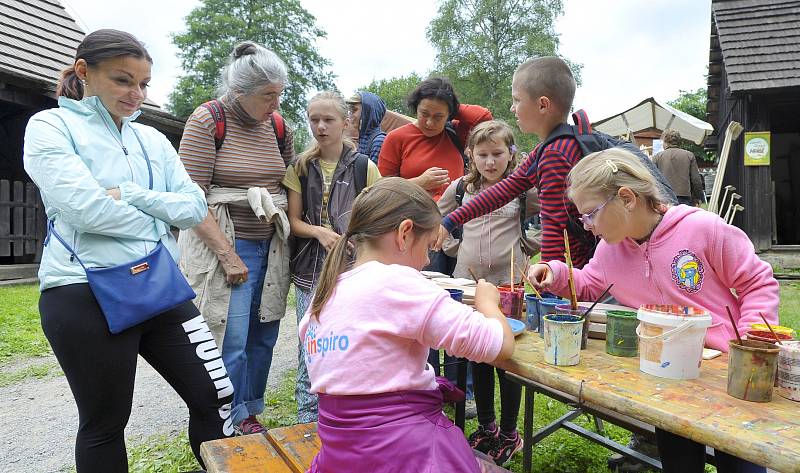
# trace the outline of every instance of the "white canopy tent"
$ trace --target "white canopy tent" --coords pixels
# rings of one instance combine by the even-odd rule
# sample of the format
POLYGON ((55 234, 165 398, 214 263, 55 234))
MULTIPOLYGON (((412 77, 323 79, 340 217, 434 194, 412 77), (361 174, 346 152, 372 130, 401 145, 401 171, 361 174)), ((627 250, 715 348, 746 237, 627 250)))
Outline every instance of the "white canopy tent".
POLYGON ((663 131, 668 128, 676 129, 680 134, 682 138, 693 142, 700 146, 713 131, 712 125, 674 108, 651 97, 623 112, 608 118, 594 122, 592 126, 597 130, 613 136, 620 136, 651 128, 663 131))

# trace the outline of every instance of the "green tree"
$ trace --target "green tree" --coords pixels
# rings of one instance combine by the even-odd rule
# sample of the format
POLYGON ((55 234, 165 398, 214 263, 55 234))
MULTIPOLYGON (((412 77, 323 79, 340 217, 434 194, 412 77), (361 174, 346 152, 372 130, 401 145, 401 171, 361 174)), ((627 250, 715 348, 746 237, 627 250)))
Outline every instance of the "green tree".
POLYGON ((398 113, 407 114, 411 113, 408 109, 406 101, 408 96, 423 79, 417 73, 413 72, 407 76, 403 76, 388 79, 374 80, 368 85, 359 89, 368 91, 377 95, 383 99, 388 109, 398 113))
MULTIPOLYGON (((707 88, 699 88, 693 91, 679 90, 679 94, 677 98, 668 102, 669 105, 694 117, 706 121, 707 88)), ((698 157, 707 161, 713 161, 717 158, 713 151, 708 151, 688 140, 682 140, 681 148, 686 149, 692 152, 698 157)))
POLYGON ((178 116, 186 117, 201 103, 214 98, 220 74, 233 47, 241 41, 250 40, 265 46, 275 52, 287 65, 289 81, 282 97, 281 111, 291 123, 299 124, 305 119, 306 95, 310 89, 333 89, 333 74, 325 71, 331 62, 318 53, 314 43, 316 39, 326 37, 326 33, 316 25, 316 18, 302 7, 299 0, 205 0, 186 17, 186 31, 172 36, 173 42, 178 48, 183 70, 187 73, 180 77, 175 89, 170 95, 169 109, 178 116))
MULTIPOLYGON (((437 52, 436 72, 447 77, 453 82, 461 102, 479 104, 488 107, 496 118, 501 118, 513 124, 513 115, 509 110, 511 99, 511 80, 516 67, 526 59, 537 56, 558 55, 559 40, 555 28, 555 19, 563 13, 563 0, 442 0, 437 15, 427 28, 427 36, 437 52)), ((533 144, 533 137, 517 134, 517 141, 525 150, 533 144)), ((579 82, 581 65, 569 63, 575 76, 579 82)))

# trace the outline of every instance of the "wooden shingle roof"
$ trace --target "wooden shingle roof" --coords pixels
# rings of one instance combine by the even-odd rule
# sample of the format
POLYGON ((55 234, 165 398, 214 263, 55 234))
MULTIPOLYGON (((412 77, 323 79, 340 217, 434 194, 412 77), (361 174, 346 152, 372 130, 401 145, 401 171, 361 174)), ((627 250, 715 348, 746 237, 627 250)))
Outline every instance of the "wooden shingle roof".
POLYGON ((729 85, 731 92, 749 91, 787 87, 800 86, 800 0, 714 0, 711 5, 729 85))

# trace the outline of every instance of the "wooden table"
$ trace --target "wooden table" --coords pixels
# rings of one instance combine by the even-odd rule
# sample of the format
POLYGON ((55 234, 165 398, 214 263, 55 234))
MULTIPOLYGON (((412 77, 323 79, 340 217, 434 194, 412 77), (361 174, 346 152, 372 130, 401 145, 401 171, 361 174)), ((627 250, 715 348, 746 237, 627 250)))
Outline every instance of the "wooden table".
POLYGON ((587 404, 611 411, 689 438, 698 442, 781 472, 800 472, 800 404, 774 394, 772 403, 758 403, 743 401, 727 395, 727 355, 702 362, 700 378, 695 380, 673 380, 651 376, 639 371, 639 358, 626 358, 607 355, 603 340, 589 340, 588 349, 581 351, 581 364, 571 367, 560 367, 547 364, 543 361, 543 341, 535 332, 526 332, 516 337, 516 348, 511 359, 493 364, 500 368, 577 400, 579 404, 587 404))

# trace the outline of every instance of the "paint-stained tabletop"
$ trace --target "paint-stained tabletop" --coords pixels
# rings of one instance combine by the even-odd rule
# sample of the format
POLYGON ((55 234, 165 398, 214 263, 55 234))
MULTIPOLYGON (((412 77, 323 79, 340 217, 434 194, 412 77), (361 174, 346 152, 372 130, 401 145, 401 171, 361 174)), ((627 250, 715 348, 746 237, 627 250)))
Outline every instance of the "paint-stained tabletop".
POLYGON ((757 403, 739 400, 726 394, 728 355, 702 361, 700 378, 695 380, 672 380, 649 375, 639 370, 639 359, 615 357, 606 354, 603 340, 589 340, 588 349, 581 351, 581 360, 577 366, 565 367, 548 365, 543 360, 544 341, 534 332, 526 332, 516 338, 516 349, 511 359, 494 364, 498 367, 597 405, 634 418, 715 448, 781 472, 800 472, 800 404, 786 399, 774 392, 770 403, 757 403))

